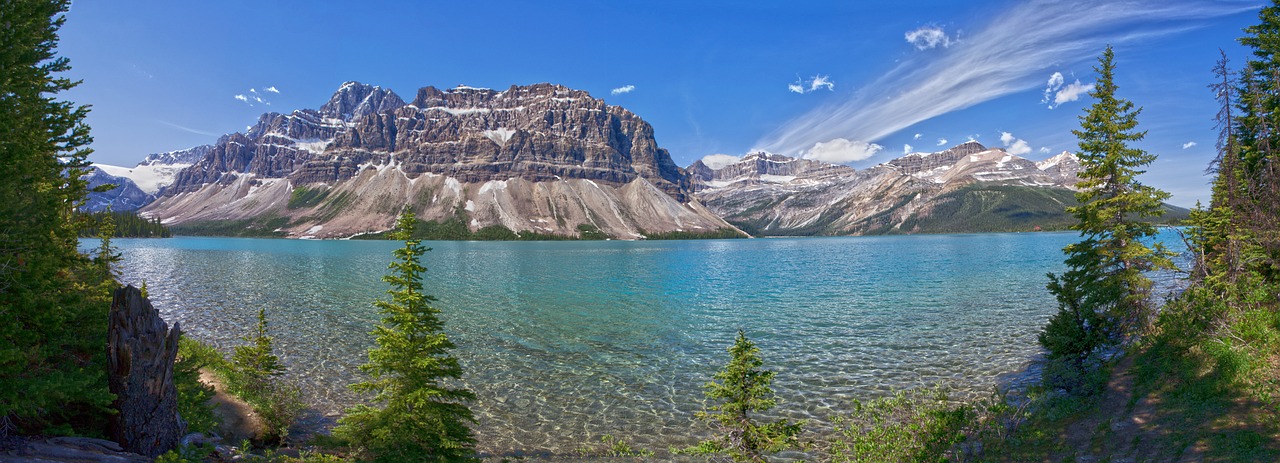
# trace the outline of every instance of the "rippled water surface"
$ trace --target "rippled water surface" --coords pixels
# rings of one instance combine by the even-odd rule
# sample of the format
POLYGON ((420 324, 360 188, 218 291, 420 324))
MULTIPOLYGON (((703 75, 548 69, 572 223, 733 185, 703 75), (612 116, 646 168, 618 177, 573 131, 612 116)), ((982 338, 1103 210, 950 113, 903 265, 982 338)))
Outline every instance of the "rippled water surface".
MULTIPOLYGON (((604 434, 628 436, 635 443, 652 448, 686 444, 695 411, 702 407, 702 386, 727 358, 726 349, 740 328, 759 345, 766 365, 775 371, 780 413, 822 425, 855 398, 870 398, 889 390, 945 381, 981 391, 1027 378, 1022 372, 1038 352, 1034 335, 1056 306, 1045 290, 1046 273, 1062 270, 1062 247, 1078 239, 1071 233, 632 242, 428 242, 426 291, 437 297, 466 373, 465 382, 480 397, 474 407, 482 452, 565 453, 604 434)), ((278 351, 319 413, 331 416, 361 398, 346 390, 372 341, 369 331, 379 318, 371 303, 388 289, 380 280, 399 242, 184 238, 119 240, 126 282, 147 282, 153 301, 167 319, 180 321, 185 332, 229 350, 253 323, 259 307, 267 310, 278 351)))

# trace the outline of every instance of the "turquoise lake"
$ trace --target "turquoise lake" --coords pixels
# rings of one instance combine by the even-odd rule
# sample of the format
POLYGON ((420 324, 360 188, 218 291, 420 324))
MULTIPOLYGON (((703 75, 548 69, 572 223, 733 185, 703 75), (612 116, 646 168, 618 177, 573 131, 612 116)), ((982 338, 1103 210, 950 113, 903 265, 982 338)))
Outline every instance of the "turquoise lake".
MULTIPOLYGON (((767 368, 777 371, 778 413, 824 427, 854 399, 874 398, 893 390, 945 382, 976 393, 1023 385, 1038 378, 1028 368, 1039 354, 1035 335, 1057 306, 1045 289, 1046 273, 1063 270, 1061 248, 1079 238, 1075 233, 995 234, 683 241, 525 242, 427 242, 425 291, 435 296, 465 371, 465 383, 480 397, 475 406, 480 451, 494 453, 561 454, 608 433, 652 449, 687 444, 695 425, 693 413, 703 407, 702 386, 727 359, 726 349, 740 328, 759 346, 767 368)), ((345 388, 356 379, 378 315, 370 302, 385 295, 384 275, 398 242, 253 239, 180 237, 169 239, 119 239, 124 280, 135 285, 146 280, 153 302, 167 320, 181 322, 184 332, 229 351, 254 323, 258 309, 266 308, 278 352, 318 413, 308 420, 316 428, 361 398, 345 388)), ((1168 231, 1161 237, 1172 247, 1177 235, 1168 231)))

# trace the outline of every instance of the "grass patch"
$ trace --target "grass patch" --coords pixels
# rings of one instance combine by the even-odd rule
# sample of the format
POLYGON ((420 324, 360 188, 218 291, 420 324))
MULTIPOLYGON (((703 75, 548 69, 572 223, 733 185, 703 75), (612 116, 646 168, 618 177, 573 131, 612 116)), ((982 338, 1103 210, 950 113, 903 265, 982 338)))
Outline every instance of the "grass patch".
POLYGON ((298 186, 292 190, 287 206, 288 209, 294 209, 314 207, 326 198, 330 193, 329 188, 312 188, 304 186, 298 186))

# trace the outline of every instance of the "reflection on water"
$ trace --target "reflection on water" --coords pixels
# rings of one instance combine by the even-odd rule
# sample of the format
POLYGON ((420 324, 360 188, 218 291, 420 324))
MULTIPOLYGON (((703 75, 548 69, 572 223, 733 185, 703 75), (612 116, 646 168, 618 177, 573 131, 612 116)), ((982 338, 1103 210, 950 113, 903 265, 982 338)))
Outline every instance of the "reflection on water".
MULTIPOLYGON (((480 398, 474 407, 482 452, 567 452, 604 434, 627 436, 639 446, 659 449, 688 443, 694 412, 702 407, 702 386, 725 360, 735 332, 743 328, 759 346, 767 366, 777 372, 775 387, 781 397, 778 413, 822 426, 851 399, 875 397, 891 390, 945 382, 985 393, 999 380, 1012 384, 1029 378, 1021 372, 1038 353, 1034 335, 1056 306, 1045 290, 1045 273, 1062 270, 1061 248, 1078 238, 1070 233, 642 242, 428 242, 426 291, 436 297, 465 370, 465 382, 480 398)), ((372 340, 368 332, 379 317, 370 303, 388 288, 381 280, 398 242, 175 238, 164 240, 119 240, 126 282, 147 282, 153 301, 167 319, 180 321, 185 332, 229 350, 254 322, 259 307, 267 309, 279 354, 320 414, 331 416, 360 399, 348 390, 372 340)))

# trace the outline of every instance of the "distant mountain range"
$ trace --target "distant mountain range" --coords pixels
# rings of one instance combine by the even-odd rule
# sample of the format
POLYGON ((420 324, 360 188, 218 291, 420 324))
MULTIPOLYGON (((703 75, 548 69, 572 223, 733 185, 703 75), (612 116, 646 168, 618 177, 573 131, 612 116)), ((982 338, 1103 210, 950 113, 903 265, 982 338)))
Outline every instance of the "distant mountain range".
POLYGON ((969 142, 936 153, 913 153, 861 171, 817 161, 760 153, 748 155, 739 162, 713 169, 699 161, 687 168, 695 177, 696 198, 731 223, 755 235, 831 235, 1032 230, 1063 227, 1073 221, 1063 209, 1074 202, 1072 187, 1079 181, 1080 164, 1073 154, 1063 153, 1038 163, 974 142, 969 142))
MULTIPOLYGON (((591 97, 586 92, 549 84, 514 86, 502 91, 465 87, 443 90, 425 86, 408 105, 390 90, 348 81, 320 109, 264 114, 247 132, 227 135, 200 151, 199 159, 181 169, 141 212, 180 229, 226 231, 231 226, 257 233, 306 238, 341 238, 389 229, 402 206, 408 204, 424 221, 460 221, 473 230, 498 226, 514 232, 576 236, 585 232, 625 239, 642 239, 651 234, 738 232, 692 199, 690 177, 655 143, 652 127, 633 113, 591 97)), ((191 160, 175 157, 172 166, 191 160)))
POLYGON ((832 235, 1024 230, 1065 227, 1080 164, 1069 152, 1036 163, 971 141, 937 153, 915 153, 866 169, 756 152, 734 163, 712 167, 698 161, 682 170, 655 141, 653 128, 635 114, 574 89, 550 84, 514 86, 502 91, 461 86, 444 90, 424 86, 409 104, 388 89, 348 81, 320 108, 265 114, 245 132, 224 135, 211 145, 151 155, 132 168, 100 166, 90 176, 91 182, 121 185, 113 191, 91 195, 88 209, 136 210, 188 233, 273 235, 300 238, 343 238, 388 230, 405 204, 423 219, 470 229, 574 237, 590 235, 632 240, 658 236, 790 235, 832 235))

